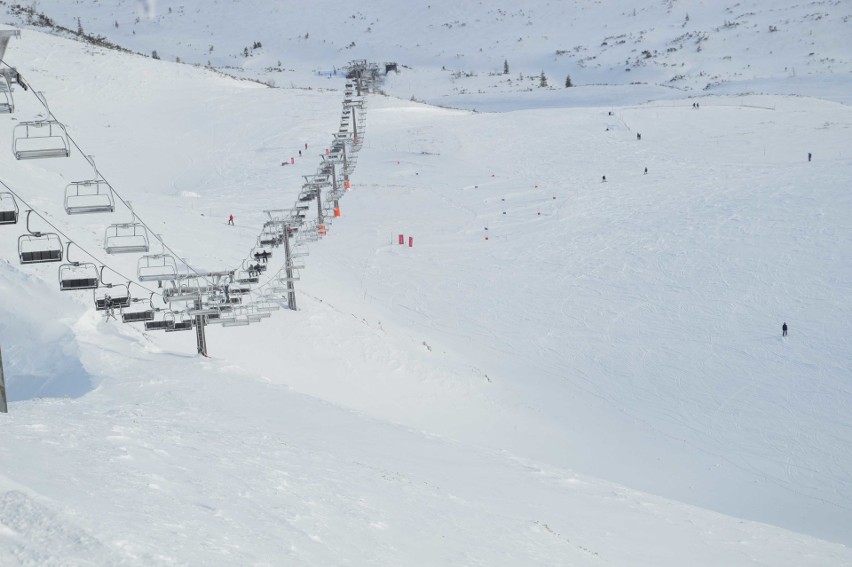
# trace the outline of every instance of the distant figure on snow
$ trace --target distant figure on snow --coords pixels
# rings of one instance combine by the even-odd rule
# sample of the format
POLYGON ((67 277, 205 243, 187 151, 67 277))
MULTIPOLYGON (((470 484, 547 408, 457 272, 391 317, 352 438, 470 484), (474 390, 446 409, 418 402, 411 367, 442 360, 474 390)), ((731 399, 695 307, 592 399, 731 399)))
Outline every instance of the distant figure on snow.
POLYGON ((788 332, 788 327, 785 321, 782 325, 782 336, 787 336, 788 332))
POLYGON ((298 153, 300 158, 301 156, 302 158, 302 152, 300 149, 298 153))
POLYGON ((644 174, 647 174, 648 173, 648 169, 646 166, 644 169, 644 174))
POLYGON ((641 134, 637 132, 637 140, 641 140, 641 134))
POLYGON ((606 177, 604 174, 602 177, 602 182, 606 182, 607 180, 606 181, 606 177))
POLYGON ((308 145, 306 142, 304 145, 304 149, 306 150, 308 149, 308 145))
POLYGON ((232 213, 229 217, 228 224, 230 225, 234 225, 234 217, 232 213))
POLYGON ((809 151, 808 156, 808 162, 811 162, 812 158, 812 155, 809 151))

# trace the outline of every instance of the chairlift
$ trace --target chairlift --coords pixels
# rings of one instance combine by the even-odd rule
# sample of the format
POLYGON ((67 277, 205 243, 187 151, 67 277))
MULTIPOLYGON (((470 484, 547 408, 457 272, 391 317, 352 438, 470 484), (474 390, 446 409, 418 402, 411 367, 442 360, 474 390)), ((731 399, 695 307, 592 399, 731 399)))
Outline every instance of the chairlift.
POLYGON ((38 120, 34 121, 22 122, 14 126, 12 145, 15 158, 19 160, 44 158, 65 157, 70 156, 70 141, 64 125, 55 120, 38 120))
MULTIPOLYGON (((228 290, 229 296, 239 296, 244 295, 251 293, 251 288, 246 286, 229 286, 228 290)), ((232 299, 236 299, 233 297, 229 298, 232 299)))
POLYGON ((166 332, 171 332, 192 330, 194 326, 194 318, 189 315, 183 314, 180 321, 175 321, 171 328, 165 328, 166 332))
POLYGON ((168 303, 195 301, 201 299, 201 297, 219 289, 218 286, 208 285, 204 283, 197 277, 188 277, 174 281, 171 287, 163 290, 163 300, 168 303))
POLYGON ((13 195, 8 192, 2 192, 0 195, 0 224, 16 224, 19 216, 19 209, 16 201, 13 195))
MULTIPOLYGON (((237 283, 244 284, 255 284, 259 282, 259 276, 261 272, 266 270, 266 266, 260 263, 252 264, 250 260, 246 259, 242 263, 241 268, 235 272, 233 278, 237 283)), ((235 293, 233 286, 230 290, 231 293, 235 293)))
POLYGON ((105 233, 104 248, 107 254, 148 252, 150 247, 147 230, 142 223, 134 222, 129 223, 121 223, 108 226, 105 233))
MULTIPOLYGON (((136 309, 128 311, 121 309, 121 323, 147 323, 154 320, 154 313, 160 310, 154 307, 154 295, 152 292, 151 295, 148 299, 148 309, 136 309)), ((132 302, 139 301, 134 299, 130 301, 132 302)))
POLYGON ((177 265, 175 258, 169 254, 156 254, 143 256, 138 260, 137 267, 137 279, 142 282, 151 281, 165 281, 176 280, 178 276, 177 265))
POLYGON ((100 284, 97 288, 93 290, 93 299, 96 311, 104 311, 118 308, 118 309, 128 308, 133 300, 130 290, 130 282, 123 284, 115 284, 104 281, 104 272, 105 266, 101 266, 100 271, 100 284))
MULTIPOLYGON (((128 285, 117 285, 111 284, 111 287, 99 287, 93 291, 93 298, 96 310, 101 311, 112 309, 121 309, 128 308, 131 304, 133 299, 130 293, 128 285)), ((153 320, 153 309, 150 316, 153 320)), ((122 317, 126 314, 122 312, 122 317)))
POLYGON ((271 250, 261 245, 259 245, 252 250, 251 255, 256 261, 261 261, 265 264, 272 255, 273 255, 271 250))
POLYGON ((98 288, 100 281, 100 273, 98 268, 94 263, 86 262, 72 261, 70 258, 71 241, 68 241, 66 249, 66 263, 59 266, 59 279, 61 291, 74 291, 98 288))
POLYGON ((187 313, 191 316, 204 316, 217 315, 221 312, 218 306, 208 305, 197 308, 192 308, 188 309, 187 313))
POLYGON ((65 208, 67 215, 91 213, 110 212, 115 211, 115 205, 112 188, 105 180, 99 179, 72 182, 65 187, 65 208))
POLYGON ((157 319, 151 320, 145 322, 145 330, 167 330, 173 328, 175 325, 175 314, 171 311, 166 311, 164 314, 162 319, 156 320, 157 319))
POLYGON ((263 312, 275 311, 280 310, 280 305, 272 300, 260 300, 255 303, 255 307, 258 311, 263 312))
POLYGON ((62 261, 63 255, 63 247, 60 237, 55 233, 43 233, 36 231, 32 231, 29 225, 30 215, 33 211, 28 209, 26 222, 28 234, 21 235, 18 240, 18 251, 21 264, 43 263, 50 262, 58 262, 62 261))
POLYGON ((10 79, 10 72, 5 69, 0 72, 0 113, 13 113, 15 108, 10 79))

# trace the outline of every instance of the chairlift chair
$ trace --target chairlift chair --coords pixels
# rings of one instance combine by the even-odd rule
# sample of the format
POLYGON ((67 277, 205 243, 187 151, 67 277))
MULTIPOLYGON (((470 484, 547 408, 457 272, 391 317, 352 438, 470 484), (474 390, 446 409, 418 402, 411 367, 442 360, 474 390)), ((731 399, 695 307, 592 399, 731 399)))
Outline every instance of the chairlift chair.
POLYGON ((178 276, 177 265, 176 261, 172 255, 168 254, 154 254, 140 257, 137 264, 137 279, 142 282, 151 281, 167 281, 176 280, 178 276))
MULTIPOLYGON (((255 284, 259 282, 259 276, 254 275, 250 275, 249 272, 240 270, 237 275, 236 281, 241 284, 255 284)), ((248 289, 246 288, 230 288, 229 292, 232 294, 238 294, 243 289, 248 289)))
POLYGON ((145 330, 167 330, 173 328, 175 325, 175 314, 171 311, 164 312, 163 319, 156 320, 156 319, 145 322, 145 330))
MULTIPOLYGON (((149 301, 150 308, 140 309, 125 311, 123 307, 121 314, 123 323, 128 323, 149 322, 154 321, 156 309, 153 306, 152 302, 149 301)), ((132 303, 135 300, 131 300, 132 303)))
POLYGON ((251 251, 251 255, 255 260, 260 261, 266 261, 273 256, 272 250, 260 244, 251 251))
POLYGON ((175 321, 171 328, 165 328, 166 332, 171 332, 192 330, 194 327, 194 318, 190 316, 186 315, 182 315, 180 321, 175 321))
MULTIPOLYGON (((127 285, 112 285, 109 287, 99 287, 93 290, 93 298, 96 311, 104 311, 110 309, 124 309, 129 307, 133 300, 127 285)), ((151 318, 153 318, 153 311, 151 311, 151 318)))
POLYGON ((219 288, 212 286, 205 284, 197 277, 189 277, 173 282, 173 286, 163 290, 163 300, 168 303, 177 302, 195 301, 219 288))
POLYGON ((263 312, 275 311, 280 310, 280 305, 272 300, 260 300, 255 303, 255 307, 258 311, 263 312))
POLYGON ((70 157, 70 142, 65 126, 55 120, 38 120, 18 123, 13 130, 12 146, 15 157, 17 160, 62 157, 70 157))
POLYGON ((133 300, 130 290, 130 282, 123 284, 114 284, 105 281, 104 276, 105 266, 101 266, 99 276, 100 284, 97 288, 93 289, 93 299, 96 311, 103 311, 111 309, 123 309, 129 307, 133 300))
POLYGON ((73 182, 67 185, 65 191, 65 209, 67 214, 83 214, 90 213, 111 212, 115 211, 115 206, 112 187, 105 181, 100 179, 73 182))
POLYGON ((100 272, 98 268, 94 263, 86 262, 72 261, 70 258, 71 241, 68 241, 66 251, 66 263, 60 265, 58 274, 61 291, 72 291, 92 289, 98 288, 100 281, 100 272))
POLYGON ((136 222, 130 223, 121 223, 108 226, 105 232, 104 249, 108 254, 149 252, 149 242, 147 230, 143 224, 136 222))
POLYGON ((19 209, 16 201, 13 195, 8 192, 2 192, 0 195, 0 224, 16 224, 19 216, 19 209))
POLYGON ((29 226, 30 215, 32 212, 30 209, 27 213, 27 227, 28 233, 20 236, 18 240, 18 251, 21 264, 25 264, 55 262, 60 262, 63 258, 63 246, 59 235, 55 233, 43 233, 36 231, 32 231, 29 226))

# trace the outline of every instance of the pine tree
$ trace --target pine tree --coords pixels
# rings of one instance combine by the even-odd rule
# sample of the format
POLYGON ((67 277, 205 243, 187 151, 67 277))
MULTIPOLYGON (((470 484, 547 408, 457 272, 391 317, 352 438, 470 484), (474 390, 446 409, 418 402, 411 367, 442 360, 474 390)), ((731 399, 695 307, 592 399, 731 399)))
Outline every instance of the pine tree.
POLYGON ((503 74, 509 74, 509 65, 507 60, 504 60, 503 74))
POLYGON ((539 86, 542 87, 547 87, 548 85, 546 77, 544 71, 542 71, 540 77, 540 82, 539 86))
POLYGON ((77 30, 77 34, 79 35, 83 35, 84 31, 82 25, 81 20, 78 16, 77 21, 78 26, 77 30))
POLYGON ((153 59, 160 59, 160 58, 156 50, 153 50, 151 55, 153 59))
POLYGON ((573 87, 573 84, 571 80, 570 75, 567 75, 566 78, 565 82, 565 86, 566 88, 573 87))

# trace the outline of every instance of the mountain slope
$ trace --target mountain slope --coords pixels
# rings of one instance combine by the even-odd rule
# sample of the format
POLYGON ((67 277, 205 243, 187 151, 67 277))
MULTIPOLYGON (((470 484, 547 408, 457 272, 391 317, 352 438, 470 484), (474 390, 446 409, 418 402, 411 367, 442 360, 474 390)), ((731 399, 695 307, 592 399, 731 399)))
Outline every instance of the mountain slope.
MULTIPOLYGON (((719 97, 630 106, 477 114, 371 95, 366 141, 342 214, 327 239, 313 245, 299 288, 299 308, 244 329, 210 329, 211 360, 197 359, 189 334, 150 334, 100 318, 86 293, 55 297, 56 266, 3 266, 2 342, 7 359, 13 413, 4 417, 0 467, 3 514, 0 544, 19 563, 37 564, 67 556, 102 563, 280 562, 282 556, 307 564, 746 564, 835 565, 850 561, 848 547, 801 534, 847 543, 850 514, 850 393, 846 385, 850 296, 848 198, 850 113, 845 105, 796 97, 719 97), (44 376, 53 376, 49 389, 26 388, 44 376), (413 237, 413 248, 396 244, 397 234, 413 237), (791 337, 778 337, 782 320, 790 323, 791 337)), ((341 93, 270 89, 185 66, 97 49, 29 31, 6 52, 111 181, 178 254, 205 268, 235 267, 254 243, 265 208, 290 206, 336 125, 341 93), (279 165, 307 143, 310 150, 292 166, 279 165)), ((76 148, 68 161, 19 162, 0 151, 1 178, 75 241, 124 274, 134 274, 136 257, 106 256, 100 249, 105 225, 130 217, 125 209, 108 217, 66 217, 60 200, 64 184, 90 172, 76 148)), ((19 228, 2 227, 1 256, 14 262, 19 228)), ((34 117, 39 107, 18 88, 18 120, 34 117)), ((13 121, 3 121, 0 139, 9 139, 13 121)))

